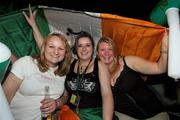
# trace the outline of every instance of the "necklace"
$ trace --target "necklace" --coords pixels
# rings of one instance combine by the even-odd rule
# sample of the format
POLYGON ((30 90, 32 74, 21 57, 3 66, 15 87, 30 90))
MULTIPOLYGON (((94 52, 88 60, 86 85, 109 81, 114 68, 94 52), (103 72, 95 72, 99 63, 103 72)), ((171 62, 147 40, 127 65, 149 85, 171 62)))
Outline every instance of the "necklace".
POLYGON ((78 94, 79 85, 80 87, 80 82, 83 78, 83 77, 87 70, 92 60, 92 57, 91 59, 86 67, 84 71, 82 71, 82 75, 80 79, 80 71, 79 67, 80 65, 80 61, 78 61, 77 75, 77 92, 78 94))
POLYGON ((80 65, 80 61, 78 61, 78 67, 77 72, 78 70, 80 74, 84 73, 85 74, 92 60, 92 57, 91 59, 87 65, 80 65))
POLYGON ((81 75, 86 68, 86 66, 85 65, 81 65, 80 67, 80 71, 81 75))

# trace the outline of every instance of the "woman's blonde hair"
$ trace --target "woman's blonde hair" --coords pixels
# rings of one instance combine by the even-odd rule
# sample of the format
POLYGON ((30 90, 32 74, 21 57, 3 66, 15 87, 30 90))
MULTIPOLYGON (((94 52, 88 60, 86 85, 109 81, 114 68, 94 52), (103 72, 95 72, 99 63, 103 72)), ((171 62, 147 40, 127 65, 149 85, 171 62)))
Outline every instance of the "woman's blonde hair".
POLYGON ((104 36, 100 38, 97 44, 96 51, 97 52, 98 52, 100 44, 101 43, 103 42, 106 43, 112 47, 113 52, 115 56, 117 56, 117 52, 115 44, 112 39, 106 36, 104 36))
POLYGON ((63 43, 65 47, 66 52, 65 53, 64 59, 58 63, 58 68, 55 72, 55 74, 60 75, 58 76, 63 76, 67 74, 68 73, 71 62, 72 56, 70 45, 68 44, 68 40, 61 34, 57 33, 53 33, 49 35, 48 36, 44 42, 43 43, 40 50, 40 54, 41 55, 32 57, 37 60, 39 69, 42 72, 46 72, 49 68, 48 64, 47 66, 47 61, 45 57, 45 48, 49 39, 53 36, 55 36, 59 38, 59 41, 60 39, 63 43))
MULTIPOLYGON (((116 70, 117 70, 119 66, 119 62, 118 62, 121 57, 122 59, 122 56, 120 55, 118 55, 117 51, 116 46, 112 39, 108 37, 104 36, 100 38, 97 44, 96 51, 97 52, 98 52, 100 44, 100 43, 104 43, 102 42, 109 44, 107 45, 111 46, 112 50, 114 54, 113 64, 112 68, 110 72, 112 73, 110 74, 114 74, 116 70)), ((99 60, 98 54, 95 54, 98 56, 96 56, 99 60)))

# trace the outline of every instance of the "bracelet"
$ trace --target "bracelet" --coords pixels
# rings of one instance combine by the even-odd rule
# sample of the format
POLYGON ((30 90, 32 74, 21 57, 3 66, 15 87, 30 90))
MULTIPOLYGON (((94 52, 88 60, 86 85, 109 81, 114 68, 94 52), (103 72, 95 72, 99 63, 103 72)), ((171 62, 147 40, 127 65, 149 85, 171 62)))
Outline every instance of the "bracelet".
POLYGON ((61 101, 57 99, 55 100, 56 108, 57 110, 60 106, 61 101))
POLYGON ((167 51, 162 51, 161 49, 160 53, 168 54, 167 53, 167 51))

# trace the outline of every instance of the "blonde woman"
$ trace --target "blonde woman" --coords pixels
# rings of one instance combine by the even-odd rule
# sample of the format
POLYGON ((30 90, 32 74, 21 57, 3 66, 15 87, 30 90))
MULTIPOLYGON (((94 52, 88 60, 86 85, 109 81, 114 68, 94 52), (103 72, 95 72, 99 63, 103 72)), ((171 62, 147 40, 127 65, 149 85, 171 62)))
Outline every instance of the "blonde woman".
POLYGON ((10 105, 11 110, 15 119, 18 120, 41 120, 41 112, 49 114, 49 113, 53 113, 60 104, 57 106, 56 100, 66 101, 67 94, 65 90, 64 84, 66 75, 69 69, 69 65, 71 61, 71 52, 70 47, 65 37, 59 34, 50 34, 47 38, 42 45, 40 52, 40 55, 36 56, 25 56, 17 60, 12 66, 11 72, 8 76, 3 85, 4 92, 10 105), (48 86, 50 90, 48 99, 44 99, 44 94, 45 96, 44 90, 45 86, 48 86))
POLYGON ((111 39, 107 37, 101 37, 97 45, 97 56, 101 62, 105 64, 111 75, 111 83, 114 97, 114 101, 116 114, 119 118, 121 120, 135 120, 139 119, 152 120, 169 120, 169 116, 168 116, 156 95, 148 86, 145 82, 141 77, 141 74, 160 74, 166 72, 167 68, 167 44, 168 36, 165 32, 161 48, 161 55, 158 62, 151 62, 142 58, 135 56, 123 56, 121 57, 116 55, 115 45, 111 39))

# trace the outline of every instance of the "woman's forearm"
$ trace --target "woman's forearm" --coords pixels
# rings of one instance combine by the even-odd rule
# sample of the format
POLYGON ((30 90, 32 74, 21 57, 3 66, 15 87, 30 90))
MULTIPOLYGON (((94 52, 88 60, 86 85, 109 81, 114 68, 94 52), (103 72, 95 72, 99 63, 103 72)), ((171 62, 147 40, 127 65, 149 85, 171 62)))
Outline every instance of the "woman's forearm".
POLYGON ((38 27, 39 26, 35 25, 33 26, 32 27, 33 33, 36 43, 38 46, 38 48, 41 48, 42 44, 43 44, 44 38, 40 32, 38 27))
POLYGON ((109 95, 108 96, 104 96, 103 101, 103 120, 112 120, 113 116, 114 108, 113 96, 109 95))

